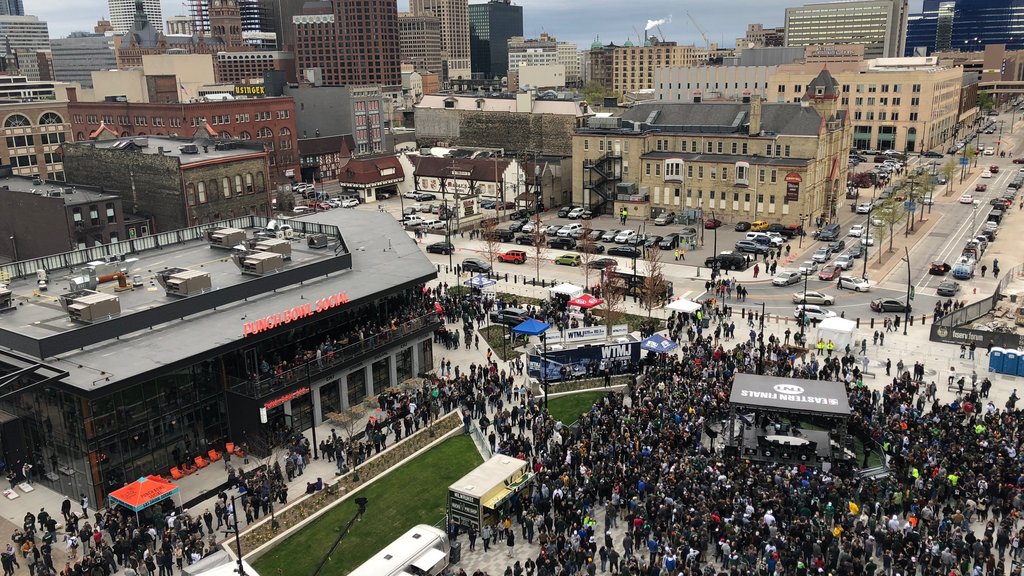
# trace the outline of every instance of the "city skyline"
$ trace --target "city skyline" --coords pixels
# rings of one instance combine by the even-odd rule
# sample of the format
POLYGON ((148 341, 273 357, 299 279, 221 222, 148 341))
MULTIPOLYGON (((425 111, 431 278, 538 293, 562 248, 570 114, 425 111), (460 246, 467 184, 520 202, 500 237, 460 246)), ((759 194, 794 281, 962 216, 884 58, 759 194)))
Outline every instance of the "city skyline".
MULTIPOLYGON (((619 44, 629 40, 635 43, 648 21, 666 21, 659 27, 668 40, 686 44, 704 44, 701 35, 687 16, 685 5, 672 4, 659 0, 638 0, 630 4, 631 22, 623 18, 621 4, 606 0, 599 0, 588 5, 588 10, 580 10, 580 4, 572 0, 516 0, 515 4, 524 6, 524 36, 537 37, 544 31, 564 41, 574 42, 582 49, 587 49, 598 37, 602 43, 613 42, 619 44)), ((741 0, 723 0, 710 7, 694 7, 689 11, 707 35, 709 41, 724 47, 733 47, 736 38, 744 35, 747 24, 760 22, 767 26, 783 26, 785 7, 805 4, 803 0, 768 0, 758 3, 741 0), (737 20, 736 13, 742 13, 744 18, 737 20)), ((91 31, 97 20, 109 16, 106 0, 65 0, 58 4, 46 0, 25 0, 25 12, 48 22, 51 37, 61 38, 75 31, 91 31)), ((180 0, 161 0, 164 19, 185 12, 180 0)), ((920 13, 922 0, 911 0, 910 13, 920 13)), ((398 0, 398 11, 409 11, 409 0, 398 0)), ((658 29, 654 28, 653 33, 658 35, 658 29)))

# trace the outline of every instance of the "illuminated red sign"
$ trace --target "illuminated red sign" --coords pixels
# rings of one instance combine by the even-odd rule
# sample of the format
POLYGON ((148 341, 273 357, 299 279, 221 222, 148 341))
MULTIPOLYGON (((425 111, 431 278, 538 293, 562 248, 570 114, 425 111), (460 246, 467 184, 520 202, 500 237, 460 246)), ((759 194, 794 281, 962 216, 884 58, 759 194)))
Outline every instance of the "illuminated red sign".
POLYGON ((349 299, 346 293, 339 293, 318 300, 311 304, 305 304, 247 323, 243 324, 243 337, 257 334, 331 309, 348 303, 349 299))
POLYGON ((264 403, 264 408, 269 409, 279 406, 289 401, 300 397, 309 394, 310 390, 308 387, 302 387, 292 392, 288 393, 264 403))

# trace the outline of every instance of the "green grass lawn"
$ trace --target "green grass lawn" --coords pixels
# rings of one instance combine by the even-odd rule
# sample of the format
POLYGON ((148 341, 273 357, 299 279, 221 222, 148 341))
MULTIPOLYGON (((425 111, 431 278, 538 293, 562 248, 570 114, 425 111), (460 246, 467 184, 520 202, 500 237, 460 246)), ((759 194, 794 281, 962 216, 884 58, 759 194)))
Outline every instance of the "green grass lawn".
POLYGON ((567 425, 571 425, 576 422, 581 413, 589 412, 591 408, 596 401, 604 396, 606 392, 594 391, 567 395, 556 398, 550 399, 548 409, 549 413, 555 421, 560 421, 567 425))
MULTIPOLYGON (((446 510, 447 490, 449 486, 481 463, 482 459, 470 438, 460 435, 446 441, 391 472, 371 485, 357 491, 355 495, 365 497, 369 500, 363 518, 353 526, 324 567, 323 574, 346 575, 414 525, 422 523, 432 525, 441 520, 446 510)), ((351 497, 288 538, 256 561, 254 567, 259 573, 269 576, 284 574, 312 574, 339 534, 358 509, 351 497)))

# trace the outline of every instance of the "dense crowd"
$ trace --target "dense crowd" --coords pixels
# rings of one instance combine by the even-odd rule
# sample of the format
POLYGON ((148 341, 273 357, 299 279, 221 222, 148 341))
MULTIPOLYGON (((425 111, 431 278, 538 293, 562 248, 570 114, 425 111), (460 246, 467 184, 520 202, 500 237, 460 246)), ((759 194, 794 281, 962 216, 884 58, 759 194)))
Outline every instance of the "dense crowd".
MULTIPOLYGON (((1018 489, 1024 481, 1019 414, 1011 403, 1002 410, 975 391, 961 392, 950 403, 938 400, 934 382, 926 384, 924 364, 898 365, 896 375, 879 391, 865 388, 862 363, 847 351, 828 357, 807 354, 772 335, 763 340, 752 317, 749 336, 726 348, 718 328, 735 324, 722 307, 708 304, 699 314, 675 316, 670 322, 670 333, 682 344, 679 356, 649 357, 637 381, 624 393, 608 393, 570 429, 552 421, 528 392, 513 398, 508 380, 492 377, 494 370, 475 370, 460 379, 466 398, 483 398, 497 410, 493 422, 480 422, 487 431, 493 426, 497 451, 529 460, 536 474, 528 495, 511 502, 504 517, 478 530, 455 526, 473 549, 481 545, 509 552, 524 541, 540 543, 540 553, 509 562, 505 575, 551 576, 603 573, 658 576, 710 574, 959 575, 1005 575, 1024 547, 1018 519, 1024 500, 1018 489), (845 383, 852 410, 850 429, 857 436, 885 453, 892 471, 886 480, 862 480, 856 473, 858 462, 834 463, 828 471, 803 465, 770 464, 725 456, 707 437, 729 432, 710 428, 725 418, 732 378, 739 371, 845 383), (626 535, 614 539, 611 531, 621 525, 626 535), (704 327, 705 314, 716 327, 704 327)), ((463 407, 478 418, 481 399, 463 407)), ((452 568, 452 574, 470 576, 471 572, 452 568)))

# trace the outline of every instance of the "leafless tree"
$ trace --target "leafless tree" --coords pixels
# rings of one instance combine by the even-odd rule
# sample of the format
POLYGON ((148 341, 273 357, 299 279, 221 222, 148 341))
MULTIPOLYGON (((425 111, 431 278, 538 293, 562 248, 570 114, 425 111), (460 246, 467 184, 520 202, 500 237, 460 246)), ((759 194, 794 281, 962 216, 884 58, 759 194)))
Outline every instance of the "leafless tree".
POLYGON ((604 313, 606 326, 609 334, 612 332, 612 327, 618 319, 621 313, 620 307, 625 299, 626 286, 623 280, 613 275, 615 265, 609 264, 602 272, 602 277, 600 282, 601 290, 601 297, 604 301, 602 307, 604 313))
POLYGON ((547 253, 546 235, 542 229, 542 221, 539 213, 534 215, 533 223, 534 227, 530 235, 532 243, 532 248, 535 270, 535 279, 539 284, 540 278, 540 267, 542 260, 546 259, 547 253))
POLYGON ((596 256, 595 251, 596 243, 590 236, 593 230, 589 220, 583 221, 582 235, 578 243, 577 248, 580 255, 580 263, 584 270, 585 282, 585 288, 590 289, 589 276, 591 271, 590 264, 595 260, 596 256))
POLYGON ((482 239, 484 246, 484 254, 493 273, 495 261, 501 250, 501 243, 497 234, 497 221, 493 218, 485 218, 482 223, 482 239))
POLYGON ((647 269, 647 275, 640 287, 640 299, 643 306, 647 309, 649 318, 651 317, 653 308, 665 301, 668 295, 666 282, 664 276, 664 264, 660 259, 661 251, 656 243, 645 251, 643 261, 647 269))

